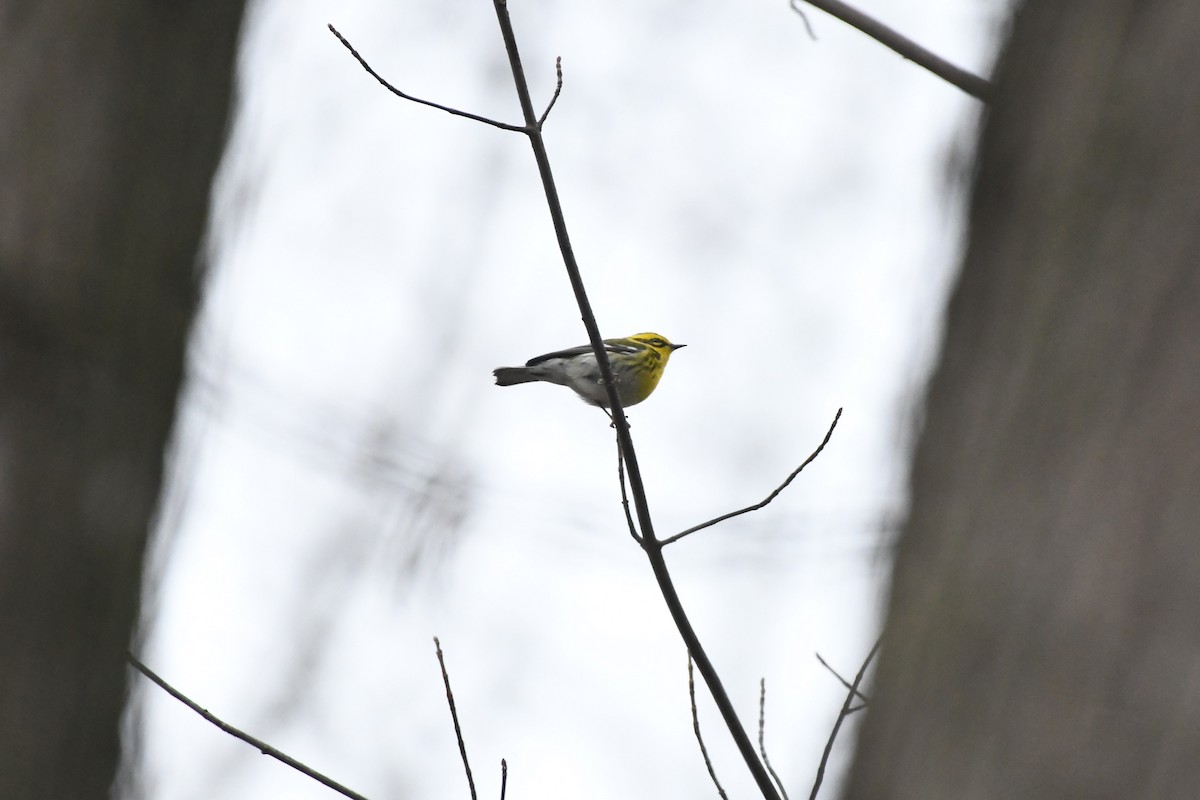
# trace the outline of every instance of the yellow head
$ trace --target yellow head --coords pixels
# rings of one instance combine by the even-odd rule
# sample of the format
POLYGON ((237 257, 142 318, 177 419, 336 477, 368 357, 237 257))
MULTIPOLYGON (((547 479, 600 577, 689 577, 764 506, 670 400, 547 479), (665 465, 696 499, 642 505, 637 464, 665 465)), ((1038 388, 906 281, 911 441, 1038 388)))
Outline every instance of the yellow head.
POLYGON ((673 344, 662 335, 652 332, 643 332, 628 337, 628 342, 641 344, 658 354, 661 358, 664 366, 672 351, 687 346, 683 344, 673 344))
MULTIPOLYGON (((634 352, 627 354, 618 352, 610 355, 615 380, 623 405, 630 406, 645 400, 657 386, 671 353, 685 345, 672 343, 660 334, 645 331, 623 339, 608 340, 608 344, 637 348, 634 352)), ((607 405, 606 398, 598 404, 607 405)))

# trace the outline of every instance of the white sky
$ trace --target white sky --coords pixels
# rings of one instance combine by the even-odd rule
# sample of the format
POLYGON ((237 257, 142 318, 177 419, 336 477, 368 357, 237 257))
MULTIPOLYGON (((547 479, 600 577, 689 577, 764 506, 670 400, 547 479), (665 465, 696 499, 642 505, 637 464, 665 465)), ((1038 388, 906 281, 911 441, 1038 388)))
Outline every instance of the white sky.
MULTIPOLYGON (((520 117, 491 3, 264 0, 251 11, 244 40, 239 112, 214 200, 214 261, 195 342, 190 390, 182 408, 176 469, 153 566, 163 572, 144 660, 201 705, 372 798, 467 796, 431 639, 442 640, 481 797, 498 797, 499 758, 508 758, 510 798, 713 797, 688 718, 685 653, 620 510, 612 435, 604 416, 556 386, 492 387, 491 368, 586 340, 558 253, 526 139, 396 99, 372 81, 324 27, 333 22, 385 78, 413 94, 516 123, 520 117)), ((888 537, 902 506, 909 418, 932 355, 961 233, 961 170, 979 108, 971 99, 814 9, 815 43, 784 1, 626 0, 588 4, 513 1, 509 5, 537 105, 552 94, 554 56, 564 57, 565 87, 545 131, 576 254, 604 335, 655 330, 690 346, 675 356, 656 395, 629 413, 658 531, 664 535, 761 498, 816 447, 839 405, 847 410, 828 450, 771 507, 672 545, 668 559, 691 617, 753 736, 760 676, 768 682, 767 747, 792 796, 806 796, 843 691, 813 658, 814 650, 851 675, 873 641, 888 565, 888 537)), ((144 695, 147 759, 139 767, 152 799, 335 796, 231 738, 155 690, 144 695)), ((1003 10, 999 0, 873 0, 860 6, 958 64, 985 72, 1003 10)), ((701 689, 701 718, 718 773, 731 797, 754 796, 753 784, 701 689)), ((847 735, 835 753, 833 783, 852 747, 847 735)))

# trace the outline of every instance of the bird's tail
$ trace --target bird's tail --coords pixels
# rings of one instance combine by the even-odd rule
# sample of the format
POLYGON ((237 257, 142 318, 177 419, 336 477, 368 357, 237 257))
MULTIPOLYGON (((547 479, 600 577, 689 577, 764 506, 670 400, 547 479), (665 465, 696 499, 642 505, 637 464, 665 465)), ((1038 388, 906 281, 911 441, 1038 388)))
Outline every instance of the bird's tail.
POLYGON ((529 382, 538 381, 539 377, 533 373, 533 371, 526 367, 502 367, 494 370, 496 385, 503 386, 509 386, 529 382))

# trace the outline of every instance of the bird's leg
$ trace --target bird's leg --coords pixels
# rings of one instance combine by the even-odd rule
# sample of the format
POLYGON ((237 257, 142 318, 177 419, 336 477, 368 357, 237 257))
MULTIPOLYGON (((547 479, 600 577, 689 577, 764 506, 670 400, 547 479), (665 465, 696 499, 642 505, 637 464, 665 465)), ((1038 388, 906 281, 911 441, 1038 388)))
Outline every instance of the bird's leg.
MULTIPOLYGON (((606 408, 600 407, 602 411, 606 414, 610 420, 610 428, 615 429, 615 420, 612 415, 610 411, 606 408)), ((627 417, 626 418, 626 423, 627 427, 631 428, 632 426, 627 417)))

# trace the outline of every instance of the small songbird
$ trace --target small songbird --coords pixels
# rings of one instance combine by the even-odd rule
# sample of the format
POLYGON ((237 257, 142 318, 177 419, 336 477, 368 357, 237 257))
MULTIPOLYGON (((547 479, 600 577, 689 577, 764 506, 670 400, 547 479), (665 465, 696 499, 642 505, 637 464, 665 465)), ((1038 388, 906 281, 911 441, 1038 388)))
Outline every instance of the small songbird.
MULTIPOLYGON (((497 385, 506 386, 537 381, 548 382, 569 387, 588 403, 605 408, 609 408, 609 401, 596 357, 590 344, 538 356, 528 361, 524 367, 501 367, 493 370, 497 385)), ((658 333, 646 332, 623 338, 604 340, 618 394, 624 408, 644 401, 656 388, 672 352, 686 345, 672 343, 658 333)))

